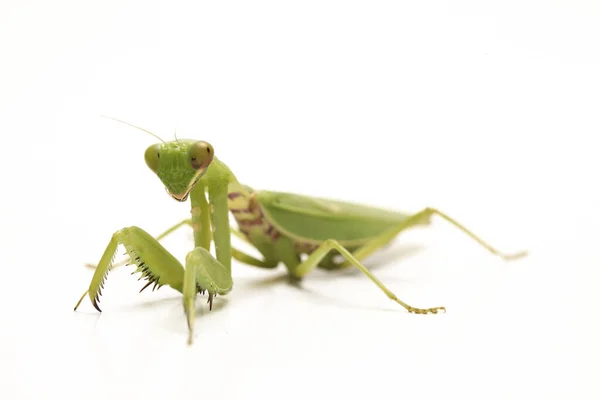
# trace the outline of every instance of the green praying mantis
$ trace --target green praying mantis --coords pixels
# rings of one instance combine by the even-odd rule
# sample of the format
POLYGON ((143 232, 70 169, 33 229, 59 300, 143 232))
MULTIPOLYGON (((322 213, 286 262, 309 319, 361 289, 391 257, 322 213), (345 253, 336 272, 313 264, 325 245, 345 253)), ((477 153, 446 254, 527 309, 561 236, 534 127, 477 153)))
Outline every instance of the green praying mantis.
POLYGON ((101 311, 98 305, 106 277, 111 268, 128 263, 137 267, 134 273, 139 273, 147 282, 140 292, 152 284, 154 289, 167 285, 181 293, 188 327, 188 344, 192 344, 194 332, 195 302, 197 295, 207 293, 211 310, 214 297, 225 295, 233 289, 231 269, 232 258, 242 263, 261 268, 273 269, 283 262, 292 279, 302 279, 316 267, 333 270, 355 266, 388 297, 411 313, 423 314, 445 312, 445 307, 416 308, 401 300, 366 268, 361 261, 390 242, 401 233, 413 227, 428 225, 432 216, 439 216, 469 236, 492 253, 506 260, 521 258, 526 252, 505 254, 492 247, 458 222, 435 208, 426 208, 414 215, 346 202, 287 193, 253 189, 239 182, 230 169, 215 156, 213 147, 205 141, 182 139, 166 142, 152 132, 120 120, 115 120, 149 133, 161 141, 147 148, 144 156, 147 166, 157 175, 171 197, 180 202, 191 201, 191 217, 175 225, 156 238, 139 227, 133 226, 120 229, 113 234, 97 265, 89 287, 75 306, 76 311, 87 294, 96 310, 101 311), (185 267, 158 241, 183 226, 192 226, 195 248, 185 256, 185 267), (231 246, 231 233, 236 234, 248 242, 263 256, 260 260, 231 246), (118 245, 123 245, 129 258, 118 264, 113 263, 118 245), (236 222, 240 231, 230 228, 230 213, 236 222), (215 256, 209 250, 214 242, 215 256))

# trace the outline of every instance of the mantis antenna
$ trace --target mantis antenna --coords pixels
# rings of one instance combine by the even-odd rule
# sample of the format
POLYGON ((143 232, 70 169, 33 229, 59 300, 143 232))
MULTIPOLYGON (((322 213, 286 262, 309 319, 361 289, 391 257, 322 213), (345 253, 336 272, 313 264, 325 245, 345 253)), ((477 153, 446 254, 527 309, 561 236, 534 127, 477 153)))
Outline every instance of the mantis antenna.
POLYGON ((145 129, 127 122, 108 116, 102 115, 102 117, 110 119, 124 124, 134 128, 138 129, 147 133, 151 135, 159 140, 164 143, 167 143, 157 135, 156 134, 145 129))

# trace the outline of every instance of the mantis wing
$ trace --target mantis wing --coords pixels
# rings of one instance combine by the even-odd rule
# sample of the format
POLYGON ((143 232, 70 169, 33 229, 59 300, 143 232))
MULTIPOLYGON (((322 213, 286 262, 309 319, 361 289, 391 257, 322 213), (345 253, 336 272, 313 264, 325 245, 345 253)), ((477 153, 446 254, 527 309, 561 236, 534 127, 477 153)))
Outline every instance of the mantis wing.
POLYGON ((312 240, 318 242, 333 238, 348 245, 354 244, 358 245, 392 228, 411 215, 407 214, 353 203, 341 201, 282 192, 260 191, 257 195, 257 200, 269 220, 278 230, 292 237, 312 240))

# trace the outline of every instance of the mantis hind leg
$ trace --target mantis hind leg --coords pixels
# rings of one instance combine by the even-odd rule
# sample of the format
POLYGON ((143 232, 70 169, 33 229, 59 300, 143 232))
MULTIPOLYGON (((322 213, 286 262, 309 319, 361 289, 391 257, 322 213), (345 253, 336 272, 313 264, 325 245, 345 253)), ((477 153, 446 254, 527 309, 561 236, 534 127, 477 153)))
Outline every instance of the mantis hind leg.
POLYGON ((287 265, 290 272, 294 278, 301 279, 314 269, 330 254, 332 250, 339 252, 349 263, 358 269, 384 292, 388 298, 399 304, 412 313, 422 314, 435 313, 439 311, 445 311, 445 307, 437 307, 421 309, 409 305, 401 300, 379 280, 364 266, 360 262, 353 254, 335 240, 330 240, 325 241, 302 262, 294 266, 287 265))
MULTIPOLYGON (((528 252, 524 251, 513 253, 504 253, 493 247, 487 243, 461 224, 452 218, 438 210, 433 208, 425 208, 425 209, 409 217, 393 228, 376 237, 357 249, 353 254, 357 260, 362 260, 379 249, 387 244, 402 232, 417 225, 421 224, 425 221, 429 221, 432 216, 436 215, 441 217, 448 222, 470 237, 494 255, 498 256, 505 260, 514 260, 525 256, 528 252)), ((350 266, 350 262, 346 260, 343 263, 339 264, 339 268, 350 266)))

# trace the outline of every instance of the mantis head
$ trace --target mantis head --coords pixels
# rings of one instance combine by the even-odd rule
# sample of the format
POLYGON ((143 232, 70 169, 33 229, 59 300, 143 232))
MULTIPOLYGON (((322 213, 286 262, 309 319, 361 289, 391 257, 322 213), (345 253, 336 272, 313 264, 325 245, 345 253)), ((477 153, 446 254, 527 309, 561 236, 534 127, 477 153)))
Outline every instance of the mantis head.
POLYGON ((104 117, 148 133, 162 142, 148 147, 145 153, 145 161, 148 166, 161 180, 170 196, 181 202, 186 201, 192 189, 206 172, 214 157, 214 149, 210 144, 204 141, 198 141, 186 139, 166 142, 154 133, 150 131, 119 119, 107 116, 104 117))
POLYGON ((179 139, 180 140, 151 145, 145 152, 145 161, 148 166, 159 178, 163 183, 170 196, 181 202, 185 201, 195 185, 206 172, 214 157, 214 149, 209 143, 202 141, 179 139))

